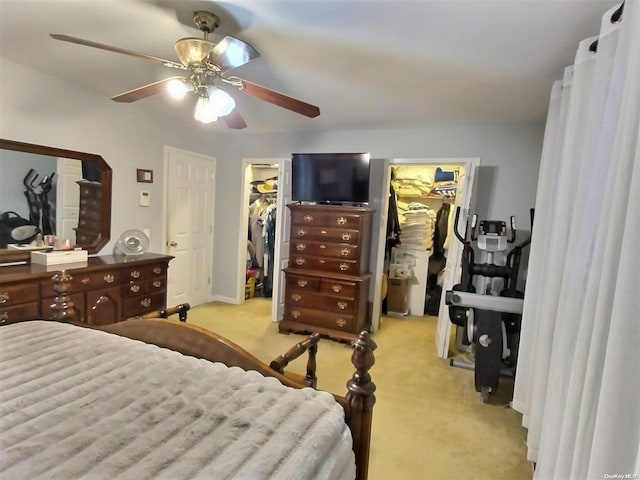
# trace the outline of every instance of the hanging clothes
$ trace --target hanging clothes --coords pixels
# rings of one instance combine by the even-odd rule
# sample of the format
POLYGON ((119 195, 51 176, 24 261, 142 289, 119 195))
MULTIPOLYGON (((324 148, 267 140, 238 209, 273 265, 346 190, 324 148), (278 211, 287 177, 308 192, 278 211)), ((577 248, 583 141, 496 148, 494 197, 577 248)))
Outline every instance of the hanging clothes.
POLYGON ((264 278, 263 282, 264 294, 265 297, 271 297, 273 289, 274 267, 275 240, 276 220, 276 205, 272 204, 265 210, 264 221, 264 278))

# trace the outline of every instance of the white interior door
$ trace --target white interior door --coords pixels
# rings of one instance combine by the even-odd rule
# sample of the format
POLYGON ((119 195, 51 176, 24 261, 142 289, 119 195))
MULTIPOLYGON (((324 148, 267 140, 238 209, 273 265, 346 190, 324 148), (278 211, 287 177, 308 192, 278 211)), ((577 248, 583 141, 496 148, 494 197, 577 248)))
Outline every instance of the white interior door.
POLYGON ((175 257, 170 263, 168 272, 167 305, 173 305, 187 302, 194 306, 209 301, 211 297, 211 287, 213 236, 213 224, 215 173, 215 159, 204 155, 177 149, 165 147, 165 164, 167 192, 165 196, 167 202, 166 253, 175 257))
POLYGON ((79 186, 76 182, 82 179, 82 165, 80 160, 65 158, 57 158, 56 201, 56 207, 55 216, 56 220, 55 233, 59 239, 70 239, 75 243, 75 229, 78 225, 79 213, 79 201, 80 195, 79 186))
POLYGON ((288 266, 290 241, 290 212, 286 205, 291 202, 291 159, 283 159, 280 163, 278 186, 277 212, 274 260, 274 276, 272 303, 272 320, 275 322, 282 320, 284 312, 285 289, 284 285, 285 277, 282 270, 288 266))

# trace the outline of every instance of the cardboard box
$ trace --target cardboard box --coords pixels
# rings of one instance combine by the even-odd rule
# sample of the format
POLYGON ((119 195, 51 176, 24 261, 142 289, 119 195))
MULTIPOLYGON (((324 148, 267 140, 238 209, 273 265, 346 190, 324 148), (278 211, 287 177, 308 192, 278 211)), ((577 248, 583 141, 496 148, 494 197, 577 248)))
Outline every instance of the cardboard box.
POLYGON ((35 251, 31 252, 31 262, 34 263, 46 265, 56 265, 70 263, 86 262, 88 259, 88 252, 85 250, 56 250, 48 252, 35 251))
POLYGON ((387 303, 387 312, 390 314, 396 314, 407 315, 409 312, 409 280, 405 278, 388 278, 387 303))

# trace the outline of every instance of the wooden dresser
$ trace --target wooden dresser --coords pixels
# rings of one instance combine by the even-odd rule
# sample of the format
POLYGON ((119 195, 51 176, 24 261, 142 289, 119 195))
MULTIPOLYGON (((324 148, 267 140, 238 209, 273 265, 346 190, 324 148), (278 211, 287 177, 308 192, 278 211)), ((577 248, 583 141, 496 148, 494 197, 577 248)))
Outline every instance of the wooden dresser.
POLYGON ((73 268, 75 264, 48 266, 33 264, 0 267, 0 323, 34 319, 47 319, 51 317, 53 300, 55 295, 51 278, 56 272, 65 269, 72 277, 69 295, 76 311, 76 320, 90 324, 106 324, 166 307, 167 270, 172 256, 147 253, 139 256, 104 256, 90 257, 85 267, 73 268))
POLYGON ((285 300, 284 315, 279 325, 280 332, 318 332, 336 340, 351 341, 362 331, 369 328, 370 320, 368 300, 370 273, 369 264, 372 208, 325 205, 290 204, 286 206, 291 210, 291 224, 289 262, 285 272, 285 300))

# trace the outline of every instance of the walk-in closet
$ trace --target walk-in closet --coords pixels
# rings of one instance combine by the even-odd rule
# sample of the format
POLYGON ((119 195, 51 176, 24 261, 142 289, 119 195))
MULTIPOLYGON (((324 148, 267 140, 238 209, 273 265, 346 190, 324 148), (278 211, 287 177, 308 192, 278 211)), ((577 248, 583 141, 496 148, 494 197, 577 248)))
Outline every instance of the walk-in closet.
POLYGON ((247 253, 245 287, 245 300, 257 297, 272 297, 274 274, 274 259, 277 197, 278 193, 278 166, 271 164, 251 164, 247 169, 245 177, 245 187, 248 191, 249 198, 247 216, 247 253))

